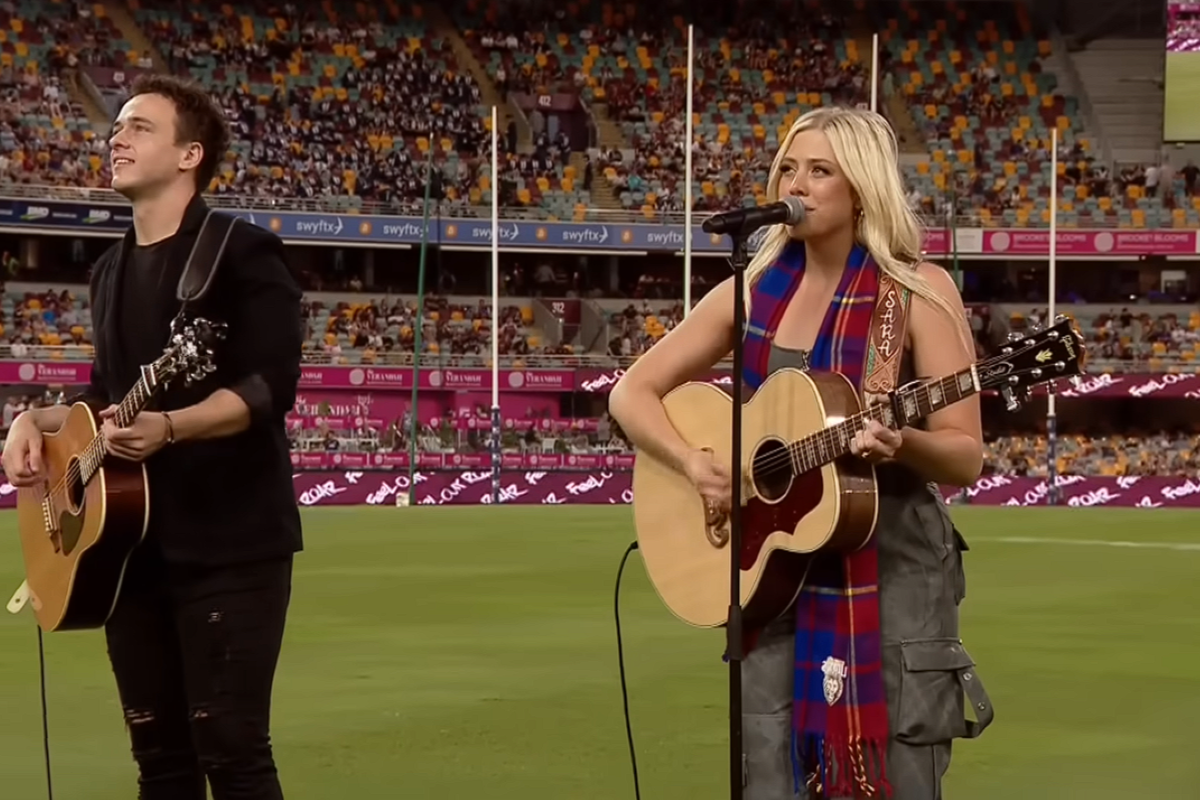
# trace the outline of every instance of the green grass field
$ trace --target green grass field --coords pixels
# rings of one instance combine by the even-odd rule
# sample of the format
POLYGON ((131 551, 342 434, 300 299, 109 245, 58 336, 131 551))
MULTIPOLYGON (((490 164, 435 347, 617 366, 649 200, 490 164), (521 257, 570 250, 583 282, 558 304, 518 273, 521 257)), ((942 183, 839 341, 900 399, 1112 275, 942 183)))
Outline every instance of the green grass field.
POLYGON ((1200 141, 1200 116, 1197 112, 1200 107, 1200 52, 1168 52, 1165 56, 1164 128, 1163 137, 1165 141, 1200 141))
MULTIPOLYGON (((518 800, 613 800, 633 797, 620 700, 612 610, 613 583, 620 556, 632 535, 627 507, 395 508, 309 510, 306 515, 308 549, 298 560, 293 608, 276 690, 275 740, 289 800, 352 800, 507 798, 518 800)), ((962 634, 998 711, 995 723, 980 740, 957 743, 947 795, 952 800, 1186 799, 1200 796, 1200 764, 1193 739, 1200 706, 1200 515, 1189 511, 960 508, 953 512, 970 544, 962 634), (1110 540, 1136 541, 1145 547, 1106 546, 1110 540), (1005 541, 1011 537, 1054 542, 1005 541)), ((726 679, 720 632, 696 631, 674 620, 657 600, 635 555, 623 591, 622 605, 633 720, 645 800, 727 798, 726 679)), ((135 795, 134 772, 100 633, 51 634, 46 638, 56 799, 127 800, 135 795)), ((0 798, 18 800, 44 797, 35 627, 28 613, 0 620, 0 750, 3 754, 0 798)), ((0 518, 0 583, 7 593, 20 582, 20 560, 11 511, 0 518)))

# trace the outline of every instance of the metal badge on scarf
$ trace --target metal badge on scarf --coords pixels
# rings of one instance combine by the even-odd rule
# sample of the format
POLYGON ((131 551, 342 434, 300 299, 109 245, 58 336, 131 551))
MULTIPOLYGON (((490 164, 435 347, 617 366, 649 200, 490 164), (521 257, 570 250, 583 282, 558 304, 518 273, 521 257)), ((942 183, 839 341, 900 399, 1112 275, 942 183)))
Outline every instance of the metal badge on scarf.
POLYGON ((835 705, 842 696, 844 689, 844 683, 848 673, 847 665, 844 661, 831 656, 824 661, 821 668, 824 675, 823 688, 826 701, 829 706, 835 705))

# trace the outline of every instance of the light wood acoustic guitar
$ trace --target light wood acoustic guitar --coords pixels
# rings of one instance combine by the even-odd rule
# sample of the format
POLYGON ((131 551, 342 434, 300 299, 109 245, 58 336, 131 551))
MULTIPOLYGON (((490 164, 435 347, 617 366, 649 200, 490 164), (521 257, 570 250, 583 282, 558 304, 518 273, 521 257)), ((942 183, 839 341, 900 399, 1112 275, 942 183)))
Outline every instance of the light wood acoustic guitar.
MULTIPOLYGON (((807 373, 790 367, 773 373, 755 392, 743 392, 743 482, 740 592, 745 626, 769 623, 789 608, 801 590, 812 555, 822 551, 848 552, 863 547, 874 533, 879 506, 874 466, 849 454, 850 442, 870 418, 896 430, 909 426, 933 412, 987 390, 998 390, 1014 410, 1036 385, 1082 374, 1085 352, 1081 335, 1062 317, 1053 327, 1013 339, 991 356, 960 372, 927 382, 914 382, 887 394, 889 399, 863 409, 851 382, 839 373, 807 373)), ((709 509, 687 477, 646 452, 638 452, 633 470, 633 506, 637 538, 653 586, 668 608, 681 620, 698 627, 718 627, 727 624, 731 581, 728 516, 709 509)), ((725 390, 704 382, 682 384, 663 398, 667 417, 690 446, 710 449, 720 463, 731 464, 732 399, 725 390)))
MULTIPOLYGON (((43 457, 47 478, 42 485, 20 489, 17 502, 18 522, 26 576, 24 595, 43 631, 99 628, 104 625, 116 605, 128 558, 146 534, 150 510, 146 466, 107 455, 98 413, 84 402, 74 403, 60 430, 44 435, 43 457)), ((224 335, 224 325, 197 318, 173 323, 170 344, 156 361, 142 368, 140 378, 116 409, 115 424, 125 428, 167 384, 178 378, 189 384, 214 371, 212 345, 224 335)))

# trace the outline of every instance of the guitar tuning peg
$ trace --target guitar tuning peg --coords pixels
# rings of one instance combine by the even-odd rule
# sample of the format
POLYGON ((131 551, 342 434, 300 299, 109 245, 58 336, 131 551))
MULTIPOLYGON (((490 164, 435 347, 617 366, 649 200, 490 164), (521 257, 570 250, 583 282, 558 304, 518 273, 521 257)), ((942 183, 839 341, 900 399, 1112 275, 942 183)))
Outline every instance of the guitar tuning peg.
POLYGON ((1007 335, 1007 341, 1011 343, 1018 341, 1023 338, 1023 334, 1019 332, 1015 331, 1010 331, 1007 335))
POLYGON ((999 390, 1000 396, 1004 399, 1006 411, 1013 412, 1019 409, 1021 402, 1017 397, 1012 387, 1006 386, 999 390))
POLYGON ((1067 321, 1068 317, 1064 314, 1055 314, 1054 322, 1056 325, 1067 321))

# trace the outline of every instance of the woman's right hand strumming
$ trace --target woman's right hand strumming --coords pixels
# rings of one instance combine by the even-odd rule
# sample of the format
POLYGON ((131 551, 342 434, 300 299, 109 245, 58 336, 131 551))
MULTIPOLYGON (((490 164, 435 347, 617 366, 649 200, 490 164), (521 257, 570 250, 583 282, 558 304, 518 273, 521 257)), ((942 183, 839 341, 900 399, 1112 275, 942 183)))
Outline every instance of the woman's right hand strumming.
POLYGON ((43 435, 32 412, 24 412, 13 421, 6 439, 1 460, 7 481, 15 487, 25 487, 34 486, 45 479, 45 463, 42 455, 43 435))
POLYGON ((727 513, 731 507, 731 476, 728 468, 716 460, 712 451, 704 449, 694 449, 689 452, 683 462, 683 470, 685 474, 713 510, 727 513))

